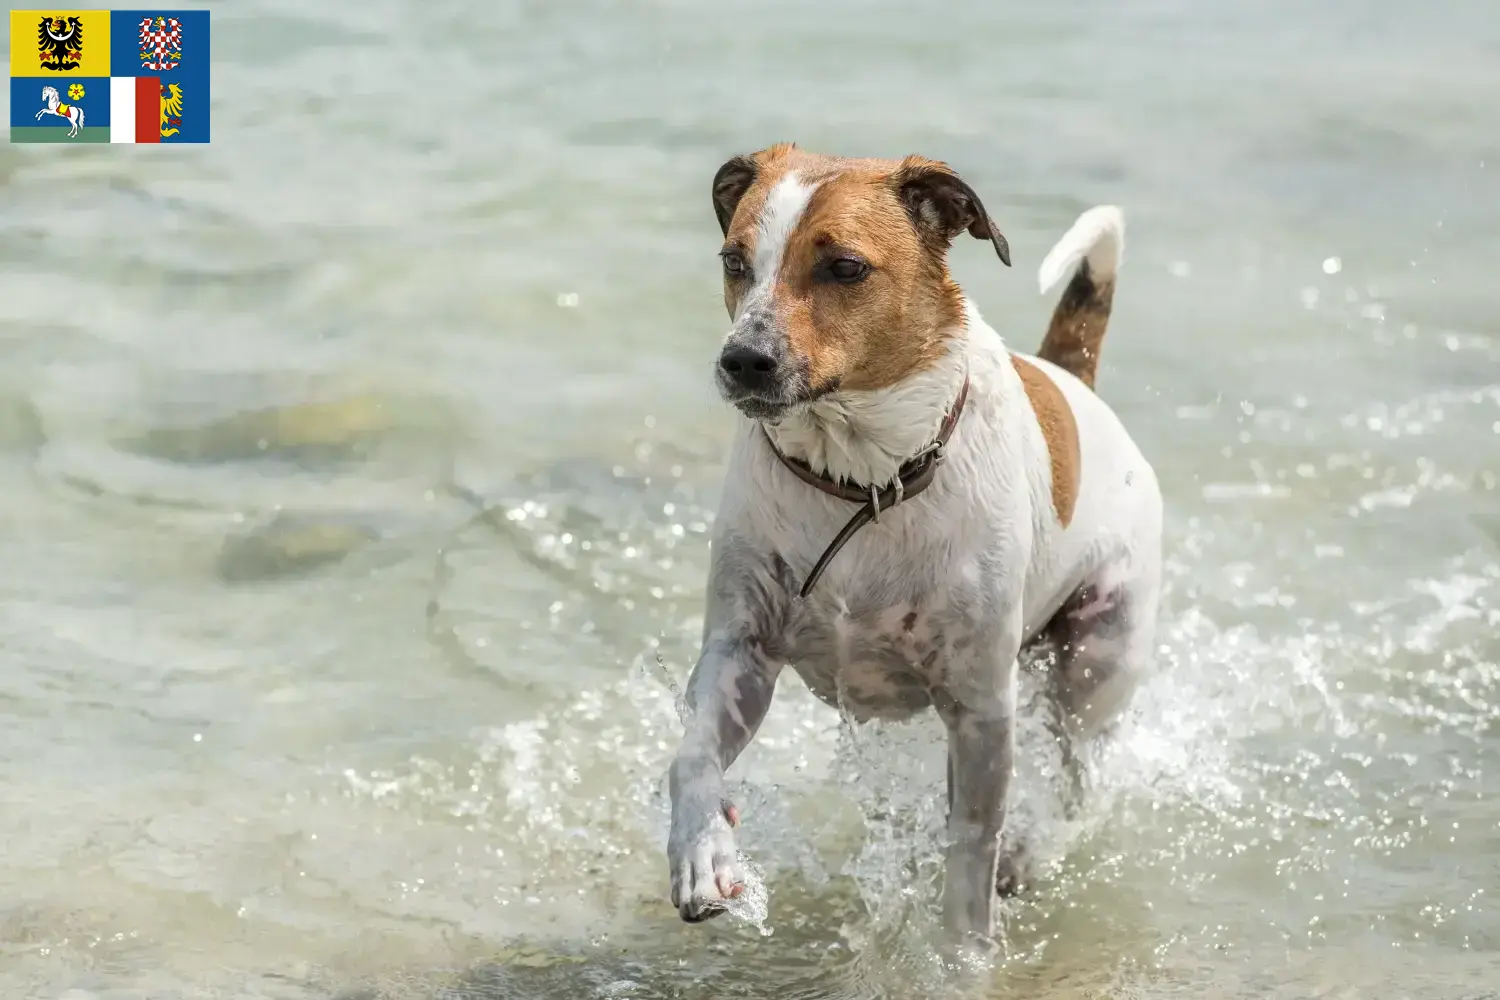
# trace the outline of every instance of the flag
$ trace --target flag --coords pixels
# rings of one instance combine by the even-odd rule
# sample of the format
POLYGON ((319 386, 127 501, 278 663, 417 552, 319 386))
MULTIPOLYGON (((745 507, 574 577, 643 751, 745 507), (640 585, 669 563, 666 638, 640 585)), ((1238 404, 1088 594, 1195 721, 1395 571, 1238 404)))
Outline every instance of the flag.
POLYGON ((10 140, 16 142, 143 144, 208 143, 210 135, 210 12, 199 10, 28 10, 10 12, 10 140))

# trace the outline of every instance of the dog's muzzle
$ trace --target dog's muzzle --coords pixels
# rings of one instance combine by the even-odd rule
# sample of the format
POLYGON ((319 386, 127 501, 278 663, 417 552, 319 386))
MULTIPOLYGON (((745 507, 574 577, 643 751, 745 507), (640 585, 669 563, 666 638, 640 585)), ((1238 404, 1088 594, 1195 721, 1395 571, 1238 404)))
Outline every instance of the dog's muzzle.
POLYGON ((766 321, 753 320, 737 326, 724 343, 716 364, 716 380, 722 397, 746 415, 758 419, 774 418, 798 401, 798 391, 802 380, 789 362, 784 338, 778 337, 766 321))

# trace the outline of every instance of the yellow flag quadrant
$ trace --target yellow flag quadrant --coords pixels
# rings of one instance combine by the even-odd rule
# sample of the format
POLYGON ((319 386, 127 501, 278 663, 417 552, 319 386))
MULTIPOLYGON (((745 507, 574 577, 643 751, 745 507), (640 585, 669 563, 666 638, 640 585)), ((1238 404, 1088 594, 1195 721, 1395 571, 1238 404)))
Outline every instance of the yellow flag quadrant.
POLYGON ((9 70, 12 77, 80 76, 89 77, 110 77, 110 12, 106 10, 41 9, 10 11, 10 39, 9 70), (64 26, 63 31, 54 33, 67 37, 72 29, 69 19, 78 18, 81 55, 76 68, 50 69, 43 66, 43 60, 53 58, 55 53, 43 51, 39 43, 39 29, 44 19, 61 18, 64 26))

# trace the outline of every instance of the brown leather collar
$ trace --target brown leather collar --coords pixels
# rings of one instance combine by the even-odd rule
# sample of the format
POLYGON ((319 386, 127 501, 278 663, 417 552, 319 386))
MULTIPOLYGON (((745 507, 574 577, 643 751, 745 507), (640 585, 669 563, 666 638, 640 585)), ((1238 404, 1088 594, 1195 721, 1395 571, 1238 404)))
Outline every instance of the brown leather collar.
POLYGON ((952 406, 946 415, 933 442, 901 466, 895 479, 886 487, 862 486, 843 482, 813 471, 806 463, 782 453, 762 424, 762 429, 773 452, 786 468, 804 482, 832 496, 862 505, 815 563, 799 593, 799 598, 805 598, 836 555, 855 533, 866 524, 878 520, 881 511, 890 509, 924 491, 931 483, 945 456, 945 448, 962 414, 969 390, 969 379, 967 374, 952 406))

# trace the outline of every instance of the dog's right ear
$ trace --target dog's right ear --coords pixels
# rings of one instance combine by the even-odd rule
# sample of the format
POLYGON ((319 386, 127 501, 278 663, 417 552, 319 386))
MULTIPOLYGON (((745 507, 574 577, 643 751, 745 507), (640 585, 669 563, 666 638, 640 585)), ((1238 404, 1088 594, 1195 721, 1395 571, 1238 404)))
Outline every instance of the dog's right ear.
POLYGON ((754 158, 742 155, 731 158, 720 167, 713 178, 712 193, 714 209, 722 231, 726 235, 736 208, 740 201, 756 179, 758 168, 754 158))
POLYGON ((1011 266, 1008 242, 988 214, 975 191, 946 164, 918 156, 908 156, 893 174, 891 180, 913 223, 931 247, 941 252, 961 233, 966 231, 973 237, 990 241, 1003 265, 1011 266))

